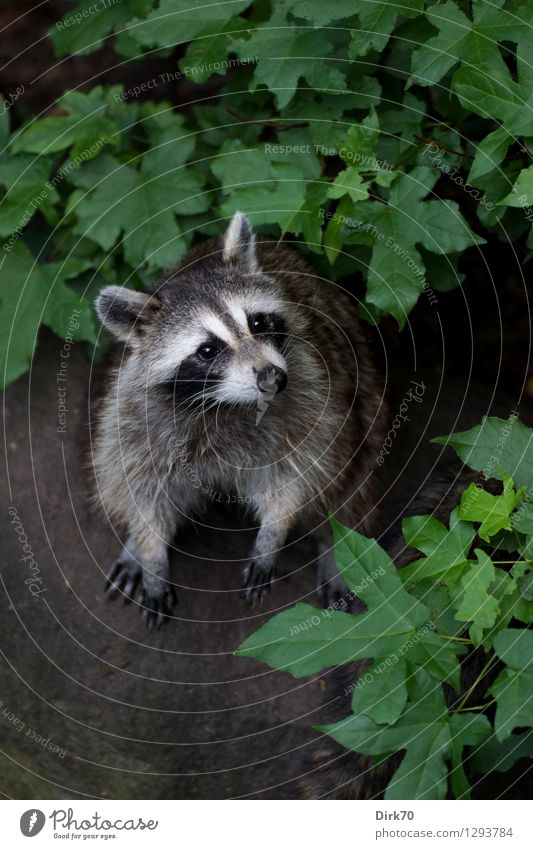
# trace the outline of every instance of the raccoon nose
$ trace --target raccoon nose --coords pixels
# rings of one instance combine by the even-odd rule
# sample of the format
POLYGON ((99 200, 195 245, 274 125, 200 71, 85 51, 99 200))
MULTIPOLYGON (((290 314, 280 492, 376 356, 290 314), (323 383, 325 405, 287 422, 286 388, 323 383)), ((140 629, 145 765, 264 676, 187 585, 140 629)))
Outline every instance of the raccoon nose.
POLYGON ((274 366, 268 366, 259 370, 254 367, 257 377, 257 388, 263 393, 275 394, 284 390, 287 384, 287 376, 284 370, 274 366))

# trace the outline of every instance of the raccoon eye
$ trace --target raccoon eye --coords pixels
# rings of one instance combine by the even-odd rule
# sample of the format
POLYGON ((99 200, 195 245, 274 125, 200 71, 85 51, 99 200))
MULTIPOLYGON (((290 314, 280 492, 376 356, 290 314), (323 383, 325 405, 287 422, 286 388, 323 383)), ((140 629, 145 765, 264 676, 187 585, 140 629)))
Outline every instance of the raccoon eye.
POLYGON ((259 313, 251 317, 249 321, 250 328, 253 333, 264 333, 272 329, 272 323, 269 317, 263 313, 259 313))
POLYGON ((198 356, 203 360, 208 361, 213 359, 219 354, 219 350, 216 346, 209 344, 203 344, 197 351, 198 356))

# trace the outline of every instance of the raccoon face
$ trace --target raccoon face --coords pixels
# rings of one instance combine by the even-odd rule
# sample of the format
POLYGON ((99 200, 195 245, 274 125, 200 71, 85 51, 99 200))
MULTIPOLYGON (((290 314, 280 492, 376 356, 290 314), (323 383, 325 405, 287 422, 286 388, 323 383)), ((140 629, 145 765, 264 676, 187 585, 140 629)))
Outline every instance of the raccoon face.
POLYGON ((97 298, 96 309, 104 325, 120 340, 128 343, 136 372, 144 375, 143 388, 163 394, 177 406, 190 407, 195 404, 256 404, 263 395, 270 400, 287 386, 287 354, 290 346, 287 331, 287 307, 275 282, 260 269, 256 256, 254 235, 248 218, 236 212, 218 248, 211 255, 180 269, 177 274, 160 285, 153 295, 133 292, 114 286, 106 287, 97 298))

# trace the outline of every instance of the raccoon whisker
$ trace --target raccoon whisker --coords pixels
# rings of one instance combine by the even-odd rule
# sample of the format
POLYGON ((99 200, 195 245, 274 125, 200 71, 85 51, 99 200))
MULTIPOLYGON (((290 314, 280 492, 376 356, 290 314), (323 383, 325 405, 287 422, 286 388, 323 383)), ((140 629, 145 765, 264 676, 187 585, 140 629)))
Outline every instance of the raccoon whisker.
POLYGON ((221 402, 219 402, 217 410, 215 416, 215 429, 218 433, 218 418, 221 407, 221 402))
POLYGON ((176 405, 176 409, 184 408, 186 409, 199 400, 210 400, 215 396, 211 396, 202 389, 190 396, 182 402, 180 404, 176 405))

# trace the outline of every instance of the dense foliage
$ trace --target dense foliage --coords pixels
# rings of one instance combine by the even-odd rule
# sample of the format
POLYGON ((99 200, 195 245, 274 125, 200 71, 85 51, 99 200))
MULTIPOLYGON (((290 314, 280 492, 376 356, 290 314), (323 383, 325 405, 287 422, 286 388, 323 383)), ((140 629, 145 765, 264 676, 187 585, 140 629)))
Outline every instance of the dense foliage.
POLYGON ((436 294, 462 284, 457 264, 462 254, 491 238, 512 239, 523 261, 533 244, 529 231, 533 213, 533 166, 529 165, 533 134, 533 6, 521 0, 367 2, 363 0, 290 0, 196 4, 179 0, 105 0, 83 0, 50 33, 57 56, 92 52, 111 42, 124 62, 176 53, 175 81, 185 81, 194 93, 179 111, 157 97, 163 79, 155 77, 132 89, 102 87, 65 93, 51 114, 35 117, 11 132, 9 122, 15 97, 6 100, 0 119, 0 185, 5 193, 0 208, 0 313, 2 377, 5 384, 24 372, 32 357, 40 324, 96 345, 98 332, 90 303, 103 282, 145 287, 183 255, 193 240, 219 232, 235 209, 245 210, 262 232, 297 241, 324 274, 337 278, 359 271, 365 286, 361 313, 370 321, 392 314, 401 328, 425 289, 425 308, 430 309, 436 294), (206 95, 202 86, 214 76, 216 92, 206 95))
POLYGON ((332 520, 336 563, 351 593, 363 602, 367 611, 356 615, 341 611, 347 600, 323 611, 301 602, 275 616, 244 642, 237 653, 260 660, 300 678, 351 661, 369 661, 352 685, 352 714, 337 723, 318 728, 347 748, 380 760, 393 753, 406 751, 386 790, 387 799, 471 798, 470 780, 492 770, 506 771, 521 757, 533 755, 533 632, 527 628, 533 621, 533 432, 514 417, 507 421, 487 417, 476 429, 444 438, 472 468, 504 482, 501 495, 490 494, 479 484, 468 485, 446 526, 430 515, 404 517, 402 526, 405 543, 420 553, 399 571, 380 544, 332 520), (456 694, 446 700, 444 683, 456 694))

